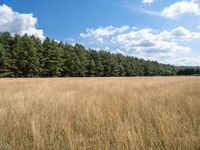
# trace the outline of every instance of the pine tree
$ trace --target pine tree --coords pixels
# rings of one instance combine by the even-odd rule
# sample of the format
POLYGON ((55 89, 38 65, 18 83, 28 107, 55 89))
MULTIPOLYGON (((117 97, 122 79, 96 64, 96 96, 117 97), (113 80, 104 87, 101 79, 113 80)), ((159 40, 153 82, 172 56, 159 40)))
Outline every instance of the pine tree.
POLYGON ((77 73, 79 73, 76 75, 83 77, 87 75, 87 70, 86 68, 88 64, 87 52, 83 46, 79 44, 76 44, 74 48, 74 49, 76 53, 77 58, 78 56, 77 65, 76 63, 78 71, 77 73))
POLYGON ((87 68, 88 70, 87 76, 91 77, 95 77, 96 71, 96 65, 93 59, 92 58, 89 60, 89 64, 87 68))
POLYGON ((44 50, 43 53, 43 57, 45 58, 44 61, 44 75, 48 77, 54 77, 59 76, 61 75, 63 62, 62 60, 63 54, 62 50, 59 46, 59 44, 55 41, 51 40, 47 38, 43 43, 44 50))
POLYGON ((11 47, 13 40, 13 38, 9 32, 4 32, 6 33, 0 33, 0 47, 1 53, 0 51, 1 59, 1 64, 0 69, 1 71, 0 76, 5 77, 13 77, 14 75, 11 69, 11 47))
POLYGON ((9 77, 13 76, 13 74, 9 68, 10 68, 10 63, 8 62, 10 62, 5 49, 1 43, 0 45, 0 77, 9 77))
POLYGON ((149 61, 119 54, 112 54, 109 52, 104 51, 86 50, 83 45, 77 44, 74 46, 69 44, 55 41, 47 38, 42 42, 37 38, 33 36, 23 35, 25 36, 16 35, 12 36, 10 33, 6 32, 4 33, 0 33, 0 77, 50 77, 71 76, 75 77, 94 76, 133 76, 144 75, 148 76, 163 75, 195 75, 200 74, 199 67, 177 67, 170 65, 161 64, 157 62, 153 61, 149 61))

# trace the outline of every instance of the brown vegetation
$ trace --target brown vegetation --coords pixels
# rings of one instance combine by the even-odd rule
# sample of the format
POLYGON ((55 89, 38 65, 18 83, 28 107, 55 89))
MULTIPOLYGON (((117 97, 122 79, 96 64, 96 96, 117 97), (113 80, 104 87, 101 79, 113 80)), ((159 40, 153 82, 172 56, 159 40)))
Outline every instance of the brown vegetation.
POLYGON ((132 150, 167 149, 194 150, 200 148, 200 78, 196 77, 149 77, 145 78, 91 78, 31 79, 0 79, 0 149, 29 150, 29 149, 48 150, 71 149, 89 149, 124 150, 128 149, 132 150))

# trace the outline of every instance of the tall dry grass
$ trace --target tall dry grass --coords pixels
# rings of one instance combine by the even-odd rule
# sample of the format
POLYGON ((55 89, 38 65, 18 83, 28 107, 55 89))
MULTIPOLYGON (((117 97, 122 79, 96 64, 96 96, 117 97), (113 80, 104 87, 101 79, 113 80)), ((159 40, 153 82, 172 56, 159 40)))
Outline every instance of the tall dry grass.
POLYGON ((128 149, 133 150, 157 150, 161 149, 172 150, 178 149, 183 150, 196 150, 200 149, 200 78, 196 77, 153 77, 151 78, 91 78, 47 79, 0 79, 0 149, 7 150, 64 150, 70 149, 74 150, 81 149, 87 149, 124 150, 128 149))

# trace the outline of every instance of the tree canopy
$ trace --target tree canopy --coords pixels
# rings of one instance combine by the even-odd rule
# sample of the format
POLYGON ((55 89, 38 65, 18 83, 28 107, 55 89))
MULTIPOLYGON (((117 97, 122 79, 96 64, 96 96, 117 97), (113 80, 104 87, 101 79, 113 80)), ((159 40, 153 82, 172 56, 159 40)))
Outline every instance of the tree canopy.
POLYGON ((96 51, 92 49, 87 49, 83 46, 79 44, 71 45, 67 43, 60 42, 47 38, 42 42, 37 38, 33 36, 24 35, 24 36, 17 35, 12 36, 9 32, 0 33, 0 77, 96 77, 129 76, 160 76, 183 75, 200 75, 200 67, 178 67, 171 65, 165 64, 161 64, 155 61, 146 60, 120 54, 115 54, 105 51, 96 51))

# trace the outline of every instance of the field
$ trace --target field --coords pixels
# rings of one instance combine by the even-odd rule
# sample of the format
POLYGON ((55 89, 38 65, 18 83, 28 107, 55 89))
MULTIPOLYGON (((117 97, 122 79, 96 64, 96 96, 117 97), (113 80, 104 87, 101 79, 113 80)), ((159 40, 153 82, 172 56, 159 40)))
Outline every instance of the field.
POLYGON ((175 149, 186 150, 200 150, 200 77, 147 77, 141 78, 137 78, 84 78, 22 79, 0 79, 0 150, 49 150, 70 149, 75 150, 79 149, 84 150, 88 149, 109 150, 124 150, 128 149, 133 150, 156 150, 160 149, 167 150, 175 149))

